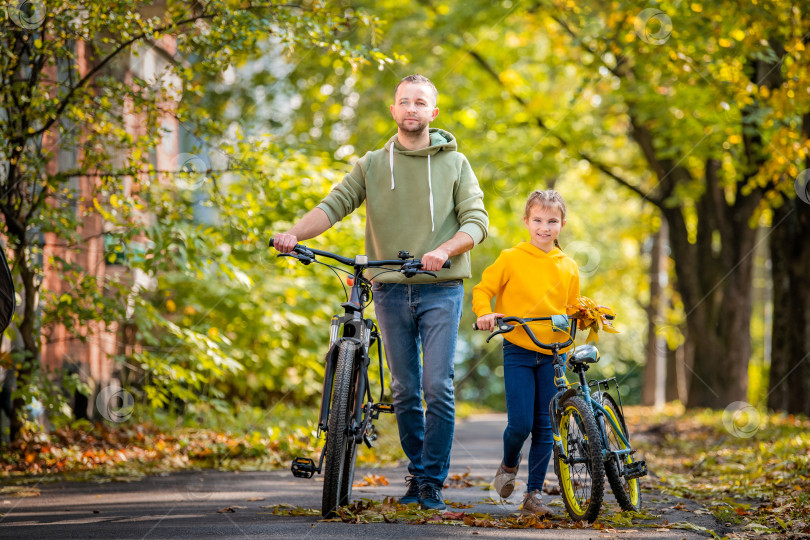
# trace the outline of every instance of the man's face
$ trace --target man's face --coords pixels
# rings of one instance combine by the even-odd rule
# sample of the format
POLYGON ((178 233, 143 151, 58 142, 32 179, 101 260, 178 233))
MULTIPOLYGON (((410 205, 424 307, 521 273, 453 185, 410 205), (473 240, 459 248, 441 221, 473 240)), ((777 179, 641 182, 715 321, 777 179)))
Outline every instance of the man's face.
POLYGON ((390 108, 391 113, 400 131, 411 133, 419 133, 427 129, 429 124, 438 114, 439 110, 435 106, 435 101, 432 90, 428 85, 416 83, 403 83, 398 89, 395 96, 395 102, 390 108))

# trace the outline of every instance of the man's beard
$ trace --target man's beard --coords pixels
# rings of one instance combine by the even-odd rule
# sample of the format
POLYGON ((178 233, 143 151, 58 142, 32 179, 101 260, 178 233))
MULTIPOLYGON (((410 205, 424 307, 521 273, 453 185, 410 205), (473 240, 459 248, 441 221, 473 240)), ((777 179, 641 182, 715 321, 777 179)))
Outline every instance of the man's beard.
POLYGON ((427 127, 428 123, 416 119, 416 123, 407 124, 407 120, 411 120, 407 118, 405 122, 404 120, 401 124, 398 124, 399 129, 404 132, 413 133, 418 133, 424 131, 427 127))

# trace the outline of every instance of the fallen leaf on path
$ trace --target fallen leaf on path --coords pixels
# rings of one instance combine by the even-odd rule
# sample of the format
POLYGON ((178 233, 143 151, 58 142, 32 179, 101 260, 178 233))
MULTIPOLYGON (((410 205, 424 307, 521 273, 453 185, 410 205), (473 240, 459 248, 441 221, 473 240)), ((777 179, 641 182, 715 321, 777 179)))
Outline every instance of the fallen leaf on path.
POLYGON ((42 495, 39 489, 34 487, 18 486, 8 486, 0 488, 0 494, 6 495, 17 498, 21 498, 36 497, 42 495))
POLYGON ((465 473, 457 474, 451 474, 445 482, 444 484, 444 488, 468 488, 478 486, 489 486, 489 482, 482 477, 478 476, 472 477, 468 466, 465 473))
POLYGON ((295 506, 285 503, 277 505, 261 506, 260 508, 270 509, 273 515, 296 516, 316 516, 321 515, 321 511, 317 509, 304 508, 300 506, 295 506))
POLYGON ((353 483, 353 487, 380 486, 388 486, 389 482, 387 478, 382 475, 369 474, 364 476, 362 480, 357 482, 353 483))

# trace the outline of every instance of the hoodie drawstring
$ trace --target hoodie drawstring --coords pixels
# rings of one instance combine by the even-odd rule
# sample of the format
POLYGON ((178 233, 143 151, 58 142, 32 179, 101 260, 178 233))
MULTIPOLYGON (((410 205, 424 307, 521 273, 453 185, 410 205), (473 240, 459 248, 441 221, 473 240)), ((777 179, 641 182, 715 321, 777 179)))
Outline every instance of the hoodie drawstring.
POLYGON ((395 190, 394 171, 394 166, 393 168, 394 160, 394 151, 393 144, 391 144, 389 150, 390 161, 391 179, 391 190, 395 190))
POLYGON ((429 153, 427 157, 428 171, 429 198, 430 211, 431 217, 431 229, 432 233, 435 229, 434 222, 434 202, 432 188, 431 176, 430 157, 429 153))
MULTIPOLYGON (((432 189, 432 184, 430 160, 430 154, 427 155, 428 175, 429 201, 431 220, 431 232, 435 231, 434 214, 434 201, 432 189)), ((394 150, 393 143, 389 149, 389 159, 391 174, 391 190, 395 190, 394 167, 394 150)))

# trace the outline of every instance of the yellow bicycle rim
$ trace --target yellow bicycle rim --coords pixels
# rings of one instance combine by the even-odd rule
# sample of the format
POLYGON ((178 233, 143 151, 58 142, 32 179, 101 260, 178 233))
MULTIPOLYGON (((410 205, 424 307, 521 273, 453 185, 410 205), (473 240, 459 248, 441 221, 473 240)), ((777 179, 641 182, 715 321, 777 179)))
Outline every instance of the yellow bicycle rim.
MULTIPOLYGON (((631 503, 635 506, 639 506, 640 496, 640 490, 638 478, 635 478, 627 480, 628 489, 631 503)), ((615 425, 621 427, 621 424, 610 406, 603 407, 615 425)), ((628 448, 620 438, 616 437, 616 442, 620 450, 621 449, 628 448)), ((627 455, 623 458, 627 464, 632 463, 633 459, 631 455, 627 455)), ((609 429, 613 429, 609 420, 606 426, 609 429)))
MULTIPOLYGON (((559 461, 560 478, 565 498, 568 501, 575 513, 581 515, 585 513, 586 509, 581 506, 576 494, 571 474, 571 467, 560 458, 559 461)), ((568 406, 565 410, 562 416, 560 427, 560 435, 564 449, 570 459, 570 449, 568 446, 568 431, 571 414, 574 413, 578 414, 577 410, 573 407, 568 406)), ((587 440, 586 434, 582 433, 582 436, 587 440)))

